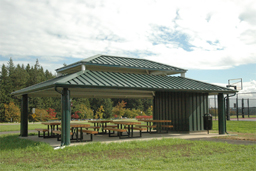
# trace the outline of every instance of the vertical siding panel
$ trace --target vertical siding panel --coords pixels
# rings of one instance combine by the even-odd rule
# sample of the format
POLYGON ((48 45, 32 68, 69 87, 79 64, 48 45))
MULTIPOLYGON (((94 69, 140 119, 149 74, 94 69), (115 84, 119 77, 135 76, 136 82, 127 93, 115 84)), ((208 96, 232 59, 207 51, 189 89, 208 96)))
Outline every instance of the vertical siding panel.
POLYGON ((179 112, 180 120, 179 118, 180 122, 180 127, 183 132, 184 130, 183 120, 182 105, 183 97, 183 93, 179 93, 179 112))
POLYGON ((200 94, 197 94, 197 116, 196 114, 197 118, 197 131, 201 130, 200 129, 200 94))
POLYGON ((179 113, 178 97, 178 93, 175 93, 175 109, 176 117, 177 129, 180 130, 180 126, 179 119, 180 118, 179 113))
POLYGON ((171 100, 171 104, 172 118, 172 123, 175 131, 176 130, 177 131, 176 121, 175 120, 176 116, 175 109, 174 98, 175 94, 173 93, 172 92, 171 100))
POLYGON ((196 131, 196 94, 193 93, 193 131, 196 131))
MULTIPOLYGON (((171 125, 173 125, 173 115, 172 106, 172 102, 171 97, 172 99, 172 93, 169 93, 168 100, 168 108, 170 117, 169 118, 172 122, 171 121, 171 125)), ((171 128, 171 130, 174 130, 174 128, 171 128)))
POLYGON ((166 118, 165 116, 166 120, 169 120, 170 115, 169 114, 169 110, 167 109, 169 109, 168 105, 169 107, 168 101, 169 103, 168 98, 169 100, 168 96, 169 98, 169 92, 164 93, 166 94, 165 97, 165 106, 166 114, 165 113, 166 118))
POLYGON ((201 111, 200 115, 201 113, 200 118, 201 121, 200 130, 203 130, 203 122, 204 108, 204 100, 205 96, 203 93, 201 96, 201 102, 200 111, 201 111))
POLYGON ((163 115, 162 113, 163 118, 161 119, 165 120, 166 119, 165 114, 166 116, 166 105, 165 107, 166 101, 166 94, 164 91, 162 94, 162 99, 163 99, 162 103, 162 107, 163 111, 162 109, 163 115))
POLYGON ((191 93, 189 94, 187 94, 187 107, 186 105, 187 110, 188 124, 188 130, 191 131, 193 130, 193 122, 192 118, 193 114, 193 106, 192 108, 193 101, 191 93))

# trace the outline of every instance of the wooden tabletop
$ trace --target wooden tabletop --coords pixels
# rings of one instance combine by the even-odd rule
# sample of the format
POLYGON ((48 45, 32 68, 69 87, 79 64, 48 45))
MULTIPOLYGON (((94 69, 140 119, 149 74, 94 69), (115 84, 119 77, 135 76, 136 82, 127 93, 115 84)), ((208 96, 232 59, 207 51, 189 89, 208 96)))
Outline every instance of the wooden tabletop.
POLYGON ((70 127, 77 127, 82 128, 86 128, 90 127, 90 124, 84 124, 76 123, 72 123, 71 122, 70 127))
POLYGON ((87 122, 94 123, 105 123, 112 122, 112 120, 98 120, 96 121, 89 121, 87 122))
POLYGON ((151 122, 162 122, 160 123, 169 122, 173 122, 170 120, 138 120, 138 121, 151 122))
POLYGON ((61 122, 44 122, 40 124, 49 125, 61 125, 61 122))
POLYGON ((136 122, 126 121, 113 121, 114 124, 118 124, 129 125, 133 125, 142 124, 140 122, 136 122))

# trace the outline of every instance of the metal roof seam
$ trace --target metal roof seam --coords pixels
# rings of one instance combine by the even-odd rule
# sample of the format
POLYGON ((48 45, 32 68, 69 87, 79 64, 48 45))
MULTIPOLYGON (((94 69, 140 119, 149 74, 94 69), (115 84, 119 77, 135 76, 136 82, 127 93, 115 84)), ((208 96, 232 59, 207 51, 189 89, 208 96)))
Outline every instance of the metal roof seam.
MULTIPOLYGON (((118 79, 118 81, 122 86, 122 83, 125 87, 129 87, 131 86, 127 85, 127 81, 125 80, 120 81, 120 77, 122 76, 122 73, 117 73, 117 75, 113 74, 113 76, 117 81, 118 79), (125 83, 125 84, 124 85, 124 83, 125 83)), ((111 74, 112 74, 112 73, 111 72, 111 74)))
MULTIPOLYGON (((98 79, 101 83, 107 85, 112 85, 107 81, 109 80, 107 80, 99 74, 100 73, 96 71, 90 71, 94 73, 93 74, 100 78, 101 79, 98 79), (103 81, 104 81, 104 82, 103 83, 103 81)), ((95 79, 95 76, 94 77, 95 79)))
POLYGON ((105 74, 109 76, 109 78, 110 76, 113 82, 114 80, 115 84, 117 84, 118 87, 121 87, 123 85, 121 84, 120 83, 118 80, 116 80, 115 76, 114 78, 112 74, 109 73, 111 72, 106 72, 105 74))
POLYGON ((102 85, 104 86, 105 85, 101 83, 98 79, 94 78, 92 72, 89 72, 86 74, 87 76, 88 77, 94 82, 98 85, 100 85, 98 86, 102 85))
POLYGON ((126 82, 131 86, 129 87, 139 87, 135 84, 132 84, 128 78, 127 77, 126 78, 127 74, 121 74, 121 73, 119 74, 123 76, 121 77, 124 78, 126 82))
POLYGON ((152 87, 150 86, 149 86, 147 82, 146 84, 140 77, 142 75, 146 76, 144 75, 146 74, 132 74, 130 75, 134 77, 138 80, 135 80, 146 87, 152 87))
POLYGON ((160 77, 163 77, 160 75, 156 77, 155 76, 157 75, 150 75, 156 79, 156 80, 157 81, 153 82, 155 86, 159 87, 160 88, 164 88, 164 86, 162 86, 160 82, 161 82, 160 77))
POLYGON ((73 79, 76 83, 77 82, 78 85, 90 85, 90 82, 89 82, 82 77, 80 78, 77 77, 73 79), (82 79, 83 79, 83 80, 82 81, 82 79))
POLYGON ((132 87, 131 84, 129 84, 126 80, 122 79, 122 81, 120 81, 120 78, 124 78, 123 77, 122 74, 118 73, 117 73, 116 77, 114 74, 113 77, 117 80, 118 80, 119 83, 122 82, 122 84, 126 86, 127 87, 132 87))
POLYGON ((136 84, 131 81, 133 79, 129 77, 131 76, 129 74, 125 74, 123 75, 126 80, 132 85, 134 86, 132 87, 142 87, 136 84))
MULTIPOLYGON (((86 73, 85 75, 85 73, 82 75, 79 76, 84 80, 90 84, 88 85, 95 85, 95 83, 86 77, 84 76, 88 74, 86 73)), ((82 79, 76 78, 80 80, 82 79)))

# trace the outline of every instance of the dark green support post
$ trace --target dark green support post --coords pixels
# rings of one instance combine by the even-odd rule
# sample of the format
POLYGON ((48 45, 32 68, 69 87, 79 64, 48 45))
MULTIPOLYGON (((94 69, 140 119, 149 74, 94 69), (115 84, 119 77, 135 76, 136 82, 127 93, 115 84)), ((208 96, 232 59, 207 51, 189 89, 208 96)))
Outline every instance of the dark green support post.
POLYGON ((28 135, 28 95, 26 94, 24 95, 22 95, 21 108, 21 117, 20 132, 20 136, 25 137, 29 136, 28 135))
POLYGON ((62 111, 61 128, 61 146, 66 145, 70 145, 70 116, 71 118, 70 109, 70 93, 68 89, 67 88, 63 88, 62 95, 62 111))
POLYGON ((224 129, 226 129, 225 114, 224 99, 224 97, 223 93, 219 93, 218 96, 218 122, 219 130, 219 134, 225 134, 226 130, 224 129))

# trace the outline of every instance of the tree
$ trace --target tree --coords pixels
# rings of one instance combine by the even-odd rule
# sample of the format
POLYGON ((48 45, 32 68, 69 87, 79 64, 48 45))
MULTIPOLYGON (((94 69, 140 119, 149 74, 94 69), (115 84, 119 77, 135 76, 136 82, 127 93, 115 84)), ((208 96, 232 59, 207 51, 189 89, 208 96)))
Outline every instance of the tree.
POLYGON ((153 106, 152 106, 148 108, 145 113, 148 117, 149 116, 153 115, 153 106))
POLYGON ((9 104, 11 100, 10 92, 11 94, 11 92, 9 88, 10 86, 10 81, 8 75, 8 71, 4 64, 3 64, 1 69, 0 82, 0 122, 2 122, 6 121, 5 116, 5 111, 4 104, 9 104))
POLYGON ((102 105, 97 109, 95 116, 95 119, 99 119, 97 118, 102 119, 103 117, 103 115, 104 109, 102 105))
POLYGON ((80 110, 77 110, 81 113, 77 113, 81 119, 86 119, 93 118, 93 111, 85 105, 84 104, 80 104, 79 106, 78 104, 78 109, 80 110))
POLYGON ((34 121, 46 121, 50 119, 50 117, 47 111, 43 109, 36 108, 35 111, 36 118, 35 116, 34 121))
POLYGON ((119 103, 114 107, 112 111, 113 111, 113 114, 118 116, 119 117, 123 116, 125 112, 125 107, 127 103, 122 100, 121 102, 117 102, 119 103))
POLYGON ((46 110, 48 112, 49 118, 50 119, 56 119, 56 116, 57 112, 56 114, 55 109, 49 108, 50 109, 46 110))
POLYGON ((79 117, 78 113, 82 113, 80 111, 76 111, 75 113, 71 115, 71 118, 75 119, 79 119, 79 117))
POLYGON ((20 120, 20 115, 21 115, 19 107, 18 107, 13 103, 15 102, 11 102, 8 104, 4 104, 5 112, 5 117, 6 121, 11 122, 19 122, 20 120))
POLYGON ((104 109, 103 116, 105 118, 110 118, 112 115, 112 111, 113 107, 112 104, 113 104, 110 98, 91 98, 89 99, 91 108, 93 109, 96 114, 97 109, 102 105, 104 109))

